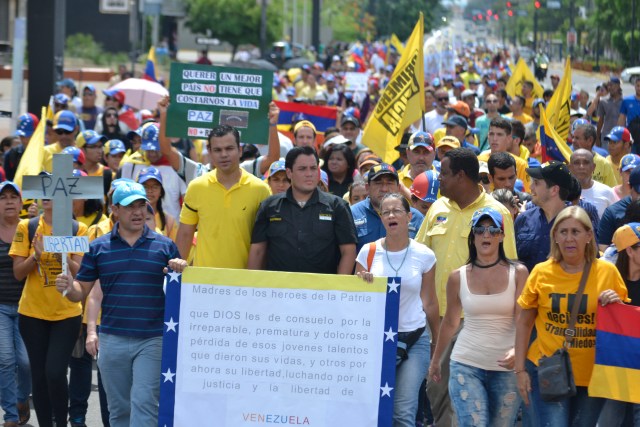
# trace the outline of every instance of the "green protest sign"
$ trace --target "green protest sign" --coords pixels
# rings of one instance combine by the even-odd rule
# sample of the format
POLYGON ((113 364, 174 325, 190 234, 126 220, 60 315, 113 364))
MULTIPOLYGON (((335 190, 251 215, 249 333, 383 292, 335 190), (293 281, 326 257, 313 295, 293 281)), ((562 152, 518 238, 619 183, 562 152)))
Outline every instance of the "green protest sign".
POLYGON ((171 102, 167 115, 167 135, 171 137, 190 138, 206 138, 212 127, 222 124, 230 125, 238 129, 243 143, 260 144, 267 144, 269 128, 268 115, 269 104, 272 98, 273 72, 263 70, 176 63, 172 63, 170 75, 170 92, 171 102))

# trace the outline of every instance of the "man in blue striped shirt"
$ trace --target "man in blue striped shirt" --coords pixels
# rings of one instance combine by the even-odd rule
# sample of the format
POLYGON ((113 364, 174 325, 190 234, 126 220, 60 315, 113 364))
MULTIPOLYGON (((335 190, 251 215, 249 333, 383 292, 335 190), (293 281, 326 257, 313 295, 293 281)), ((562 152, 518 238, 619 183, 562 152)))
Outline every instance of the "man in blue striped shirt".
POLYGON ((165 297, 163 291, 164 267, 168 266, 179 273, 187 266, 186 261, 179 259, 178 248, 170 239, 151 230, 145 224, 147 198, 144 187, 138 183, 126 182, 116 188, 113 194, 113 212, 119 219, 112 232, 93 241, 84 257, 75 283, 70 276, 59 275, 55 283, 59 291, 68 291, 67 298, 73 301, 84 300, 98 279, 103 292, 102 311, 100 330, 100 356, 98 362, 107 396, 110 413, 110 423, 112 427, 157 426, 165 297))

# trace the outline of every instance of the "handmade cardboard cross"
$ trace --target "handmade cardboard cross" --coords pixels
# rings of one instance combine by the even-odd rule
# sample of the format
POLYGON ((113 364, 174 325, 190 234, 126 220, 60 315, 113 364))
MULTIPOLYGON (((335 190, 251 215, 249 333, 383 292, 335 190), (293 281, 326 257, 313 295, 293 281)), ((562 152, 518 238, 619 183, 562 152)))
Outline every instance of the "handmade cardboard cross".
MULTIPOLYGON (((53 154, 53 175, 23 176, 22 198, 37 199, 48 199, 53 201, 53 236, 72 237, 73 233, 73 199, 102 199, 104 196, 103 177, 74 177, 72 173, 73 169, 73 156, 69 154, 53 154)), ((67 263, 67 252, 60 252, 62 256, 62 269, 64 274, 68 272, 67 263)))

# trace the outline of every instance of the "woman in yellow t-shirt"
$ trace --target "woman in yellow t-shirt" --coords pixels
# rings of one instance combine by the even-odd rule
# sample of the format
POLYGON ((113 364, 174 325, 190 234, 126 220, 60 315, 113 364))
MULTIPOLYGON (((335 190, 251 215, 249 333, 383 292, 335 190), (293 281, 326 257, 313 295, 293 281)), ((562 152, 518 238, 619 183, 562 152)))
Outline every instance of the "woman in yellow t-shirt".
MULTIPOLYGON (((70 356, 80 331, 82 307, 80 303, 73 303, 60 294, 55 287, 56 276, 61 273, 61 254, 44 252, 43 237, 52 235, 52 200, 42 200, 44 214, 37 218, 38 223, 33 238, 29 236, 29 219, 22 220, 18 225, 9 254, 13 259, 14 276, 19 280, 26 279, 18 310, 20 332, 25 344, 30 362, 32 377, 33 400, 39 425, 44 426, 52 426, 52 413, 57 425, 66 425, 68 410, 68 387, 66 374, 70 356)), ((72 253, 67 255, 69 272, 75 277, 81 262, 82 254, 72 253)), ((87 234, 87 227, 79 222, 76 235, 83 236, 87 234)))
POLYGON ((515 368, 519 391, 525 403, 532 406, 531 411, 535 412, 539 426, 567 427, 577 425, 587 427, 596 425, 604 399, 589 397, 587 390, 595 360, 595 335, 597 306, 627 300, 627 290, 620 274, 613 264, 596 259, 597 248, 590 218, 581 207, 572 206, 564 209, 558 215, 551 230, 551 247, 549 259, 535 266, 517 303, 523 308, 516 325, 516 357, 515 368), (577 391, 576 395, 557 402, 546 402, 541 399, 536 368, 541 357, 549 356, 565 344, 564 332, 569 323, 569 314, 580 283, 584 266, 590 262, 591 266, 579 308, 575 325, 575 337, 568 349, 577 391), (529 347, 530 335, 534 324, 538 335, 529 347))

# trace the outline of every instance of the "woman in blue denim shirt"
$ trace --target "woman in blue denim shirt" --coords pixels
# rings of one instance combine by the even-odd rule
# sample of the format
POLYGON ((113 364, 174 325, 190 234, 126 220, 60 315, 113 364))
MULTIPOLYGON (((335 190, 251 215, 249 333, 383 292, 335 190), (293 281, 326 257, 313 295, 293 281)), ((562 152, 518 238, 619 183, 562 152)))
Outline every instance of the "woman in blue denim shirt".
POLYGON ((472 218, 472 227, 468 239, 469 263, 451 273, 447 285, 447 309, 442 322, 438 341, 428 377, 437 383, 441 378, 441 358, 460 325, 460 318, 464 309, 465 319, 452 352, 450 366, 449 393, 459 426, 510 427, 514 425, 520 402, 517 392, 516 377, 514 373, 515 316, 519 309, 516 302, 528 275, 525 267, 506 258, 503 247, 504 232, 502 214, 492 208, 484 208, 475 212, 472 218))

